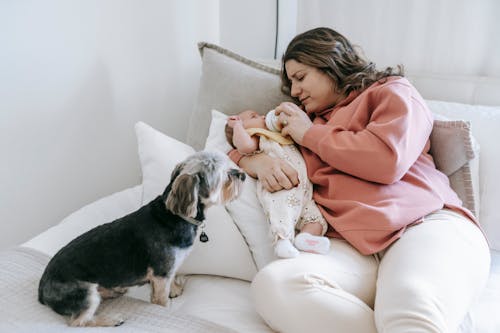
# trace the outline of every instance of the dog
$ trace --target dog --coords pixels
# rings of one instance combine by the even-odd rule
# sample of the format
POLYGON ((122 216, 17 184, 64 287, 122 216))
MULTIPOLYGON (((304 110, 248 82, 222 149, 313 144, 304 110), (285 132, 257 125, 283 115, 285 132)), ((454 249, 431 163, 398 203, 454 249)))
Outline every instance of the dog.
POLYGON ((201 151, 192 155, 177 165, 172 173, 170 182, 162 194, 136 211, 119 219, 96 227, 74 239, 64 247, 49 261, 39 282, 38 295, 39 302, 52 308, 56 312, 69 318, 69 326, 118 326, 124 323, 123 318, 100 316, 95 314, 102 299, 118 297, 124 294, 129 287, 149 283, 151 287, 151 303, 167 306, 169 296, 178 296, 182 290, 171 289, 171 284, 178 288, 174 282, 175 273, 192 248, 199 227, 204 221, 206 209, 210 206, 229 202, 238 196, 245 178, 245 173, 232 167, 228 157, 221 153, 201 151))

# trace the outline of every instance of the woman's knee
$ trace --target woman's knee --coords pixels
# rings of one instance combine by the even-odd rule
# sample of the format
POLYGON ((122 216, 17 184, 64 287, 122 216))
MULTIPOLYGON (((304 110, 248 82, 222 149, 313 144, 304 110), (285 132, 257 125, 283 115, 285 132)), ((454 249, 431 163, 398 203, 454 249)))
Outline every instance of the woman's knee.
POLYGON ((270 264, 259 271, 252 281, 251 288, 255 308, 257 312, 266 322, 270 327, 277 331, 281 331, 282 327, 281 322, 282 318, 287 316, 285 306, 286 304, 285 297, 287 286, 287 278, 279 264, 282 261, 277 261, 270 264))
POLYGON ((282 264, 286 260, 279 260, 281 261, 276 261, 268 265, 258 272, 254 278, 251 286, 254 299, 257 309, 267 306, 270 302, 277 304, 283 301, 288 283, 287 281, 288 277, 286 273, 286 267, 282 264))
POLYGON ((252 291, 257 311, 272 328, 281 332, 302 332, 306 331, 323 332, 375 332, 375 328, 372 309, 357 297, 342 289, 338 284, 322 275, 309 272, 300 272, 292 260, 280 260, 267 266, 256 275, 252 284, 252 291))
POLYGON ((425 288, 425 283, 420 284, 412 279, 405 279, 396 284, 392 285, 390 293, 381 292, 377 294, 374 314, 376 324, 380 332, 408 332, 412 331, 425 332, 448 332, 446 320, 439 301, 431 288, 425 288))
POLYGON ((431 215, 427 221, 409 229, 385 254, 379 267, 375 308, 375 319, 380 331, 387 332, 417 331, 434 332, 456 331, 472 302, 481 290, 488 274, 489 254, 485 241, 479 229, 468 220, 443 212, 431 215))

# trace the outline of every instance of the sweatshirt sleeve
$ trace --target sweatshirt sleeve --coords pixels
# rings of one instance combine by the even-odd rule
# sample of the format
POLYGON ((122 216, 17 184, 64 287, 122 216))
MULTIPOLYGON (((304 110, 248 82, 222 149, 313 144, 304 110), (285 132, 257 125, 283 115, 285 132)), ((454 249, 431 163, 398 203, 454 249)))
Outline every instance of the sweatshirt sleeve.
POLYGON ((237 149, 233 149, 227 153, 228 157, 237 165, 239 166, 239 163, 240 161, 243 156, 243 154, 239 153, 237 149))
POLYGON ((315 124, 305 133, 303 145, 319 156, 319 158, 331 166, 345 173, 370 181, 386 184, 391 184, 401 179, 422 153, 428 141, 432 128, 433 122, 431 113, 419 98, 413 96, 416 92, 410 85, 390 82, 373 91, 373 96, 363 97, 373 99, 359 107, 373 107, 373 112, 363 113, 371 115, 365 127, 355 132, 330 122, 325 124, 315 124))

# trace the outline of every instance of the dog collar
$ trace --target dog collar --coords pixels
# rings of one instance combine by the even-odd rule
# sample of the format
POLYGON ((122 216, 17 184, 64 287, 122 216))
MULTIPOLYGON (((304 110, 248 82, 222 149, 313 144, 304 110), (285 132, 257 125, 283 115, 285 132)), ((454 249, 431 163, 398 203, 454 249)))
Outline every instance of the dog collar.
POLYGON ((203 224, 204 222, 205 221, 200 221, 194 218, 186 216, 180 215, 179 215, 181 218, 190 223, 194 225, 199 226, 203 224))
POLYGON ((200 241, 203 242, 203 243, 208 241, 209 239, 205 232, 204 231, 205 225, 204 221, 202 221, 192 218, 193 217, 184 216, 178 215, 187 222, 188 222, 196 226, 202 227, 201 228, 201 233, 199 237, 200 241))

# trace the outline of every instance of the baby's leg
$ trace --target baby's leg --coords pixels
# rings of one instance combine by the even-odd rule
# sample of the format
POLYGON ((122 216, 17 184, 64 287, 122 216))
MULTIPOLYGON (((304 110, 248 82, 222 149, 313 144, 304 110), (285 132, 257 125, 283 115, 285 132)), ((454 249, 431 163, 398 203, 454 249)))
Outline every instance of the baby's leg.
POLYGON ((300 232, 304 232, 310 234, 314 236, 323 236, 324 232, 323 231, 324 227, 323 226, 320 222, 316 222, 313 220, 308 223, 305 223, 301 224, 300 232))
POLYGON ((280 258, 293 258, 299 255, 299 252, 289 239, 279 239, 276 243, 274 249, 276 256, 280 258))
MULTIPOLYGON (((330 242, 328 238, 323 236, 316 236, 311 234, 307 232, 301 231, 295 238, 294 243, 295 247, 300 250, 307 252, 322 254, 328 254, 330 246, 330 242)), ((312 222, 308 224, 313 224, 312 222)))
POLYGON ((294 245, 300 250, 313 253, 325 254, 329 252, 330 242, 328 238, 323 236, 326 232, 327 228, 327 224, 322 215, 319 209, 312 199, 305 204, 302 216, 297 227, 301 231, 295 238, 294 245))
POLYGON ((301 213, 301 197, 297 197, 300 193, 295 189, 287 190, 271 193, 262 188, 262 186, 258 186, 257 191, 259 198, 270 223, 270 230, 274 240, 276 257, 285 258, 292 258, 297 256, 299 252, 292 243, 295 235, 295 225, 298 220, 301 213))

